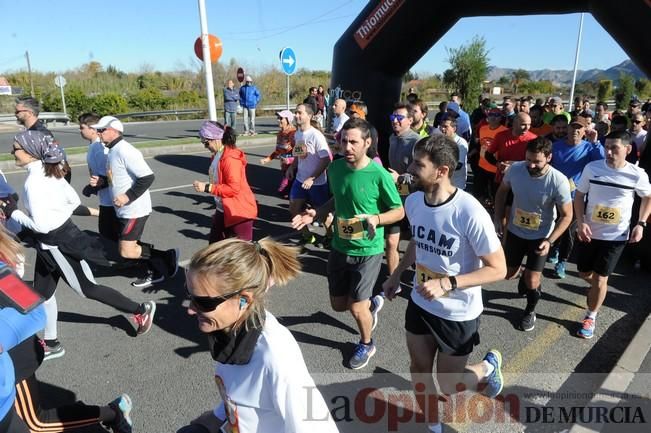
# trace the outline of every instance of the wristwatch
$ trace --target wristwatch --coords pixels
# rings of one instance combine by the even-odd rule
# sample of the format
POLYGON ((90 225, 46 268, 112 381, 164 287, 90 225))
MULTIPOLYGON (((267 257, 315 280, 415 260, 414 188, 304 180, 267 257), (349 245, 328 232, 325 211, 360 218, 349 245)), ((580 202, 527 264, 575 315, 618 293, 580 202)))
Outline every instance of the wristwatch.
POLYGON ((455 276, 448 276, 449 282, 450 280, 451 287, 450 291, 458 289, 457 288, 457 281, 455 276))
POLYGON ((647 222, 645 221, 638 221, 637 224, 638 225, 644 228, 648 227, 647 226, 647 222))

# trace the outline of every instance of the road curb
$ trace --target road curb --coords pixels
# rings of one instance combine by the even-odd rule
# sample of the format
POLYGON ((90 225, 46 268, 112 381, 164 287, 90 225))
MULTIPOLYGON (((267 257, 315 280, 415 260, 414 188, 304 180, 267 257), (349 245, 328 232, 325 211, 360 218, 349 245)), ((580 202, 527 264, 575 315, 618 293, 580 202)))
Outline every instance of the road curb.
MULTIPOLYGON (((586 406, 586 408, 596 407, 606 408, 609 410, 617 406, 621 400, 620 396, 625 393, 634 378, 651 347, 651 313, 646 319, 631 341, 615 366, 606 378, 593 398, 586 406)), ((592 423, 590 424, 574 424, 569 433, 598 433, 608 424, 602 423, 592 423)))
MULTIPOLYGON (((148 157, 167 154, 200 152, 206 148, 199 142, 184 144, 166 145, 146 147, 139 149, 145 157, 148 157)), ((238 143, 238 147, 245 149, 248 147, 260 145, 268 145, 275 144, 276 140, 275 136, 267 137, 247 138, 239 138, 238 143)), ((68 162, 73 165, 86 163, 86 152, 68 155, 68 162)), ((14 160, 8 160, 6 161, 0 161, 0 170, 5 171, 12 171, 17 169, 14 160)))

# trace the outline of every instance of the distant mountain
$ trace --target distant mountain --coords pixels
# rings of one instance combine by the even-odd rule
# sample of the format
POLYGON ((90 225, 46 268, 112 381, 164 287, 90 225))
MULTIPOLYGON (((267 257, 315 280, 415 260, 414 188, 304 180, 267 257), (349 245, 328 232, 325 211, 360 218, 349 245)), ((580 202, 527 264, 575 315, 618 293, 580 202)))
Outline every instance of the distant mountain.
MULTIPOLYGON (((609 68, 605 70, 595 69, 577 71, 577 82, 588 81, 595 81, 603 79, 609 79, 614 81, 618 81, 621 73, 623 72, 637 78, 646 78, 645 74, 629 59, 617 65, 609 68)), ((552 81, 555 85, 567 85, 571 84, 573 72, 572 70, 553 70, 546 69, 542 70, 538 70, 528 71, 532 81, 548 80, 552 81)), ((510 75, 515 69, 502 68, 491 66, 489 69, 488 80, 493 81, 497 80, 505 75, 510 75)))

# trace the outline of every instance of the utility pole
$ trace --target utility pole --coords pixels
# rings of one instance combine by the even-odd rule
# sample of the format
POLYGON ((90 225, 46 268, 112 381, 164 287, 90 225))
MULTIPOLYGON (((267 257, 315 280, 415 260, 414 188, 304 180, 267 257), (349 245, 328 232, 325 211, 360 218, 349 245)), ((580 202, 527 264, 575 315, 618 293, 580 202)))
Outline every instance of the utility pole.
POLYGON ((27 62, 28 71, 29 79, 31 90, 31 97, 34 98, 35 96, 34 87, 33 83, 31 65, 30 60, 29 53, 30 52, 26 51, 25 54, 27 62))
POLYGON ((207 22, 205 0, 198 0, 200 20, 202 46, 203 54, 203 60, 206 84, 206 89, 208 104, 208 111, 209 119, 215 121, 217 120, 216 112, 216 108, 212 70, 210 48, 209 43, 208 26, 207 22))

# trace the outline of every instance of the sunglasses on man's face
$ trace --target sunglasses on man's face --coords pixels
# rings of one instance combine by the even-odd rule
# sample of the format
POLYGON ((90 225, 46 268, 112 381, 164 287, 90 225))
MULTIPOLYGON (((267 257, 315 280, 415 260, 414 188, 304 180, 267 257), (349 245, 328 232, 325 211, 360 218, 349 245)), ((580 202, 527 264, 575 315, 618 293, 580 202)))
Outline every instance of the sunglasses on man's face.
POLYGON ((201 142, 204 146, 205 147, 207 148, 209 146, 210 142, 210 140, 204 139, 202 139, 201 142))
POLYGON ((193 296, 186 284, 186 293, 191 302, 191 306, 195 309, 200 312, 205 313, 211 312, 215 310, 224 302, 230 299, 235 296, 239 295, 244 289, 228 294, 221 296, 216 297, 202 296, 193 296))
POLYGON ((402 115, 398 114, 391 114, 389 117, 390 121, 393 122, 398 121, 399 123, 403 121, 407 116, 402 115))

